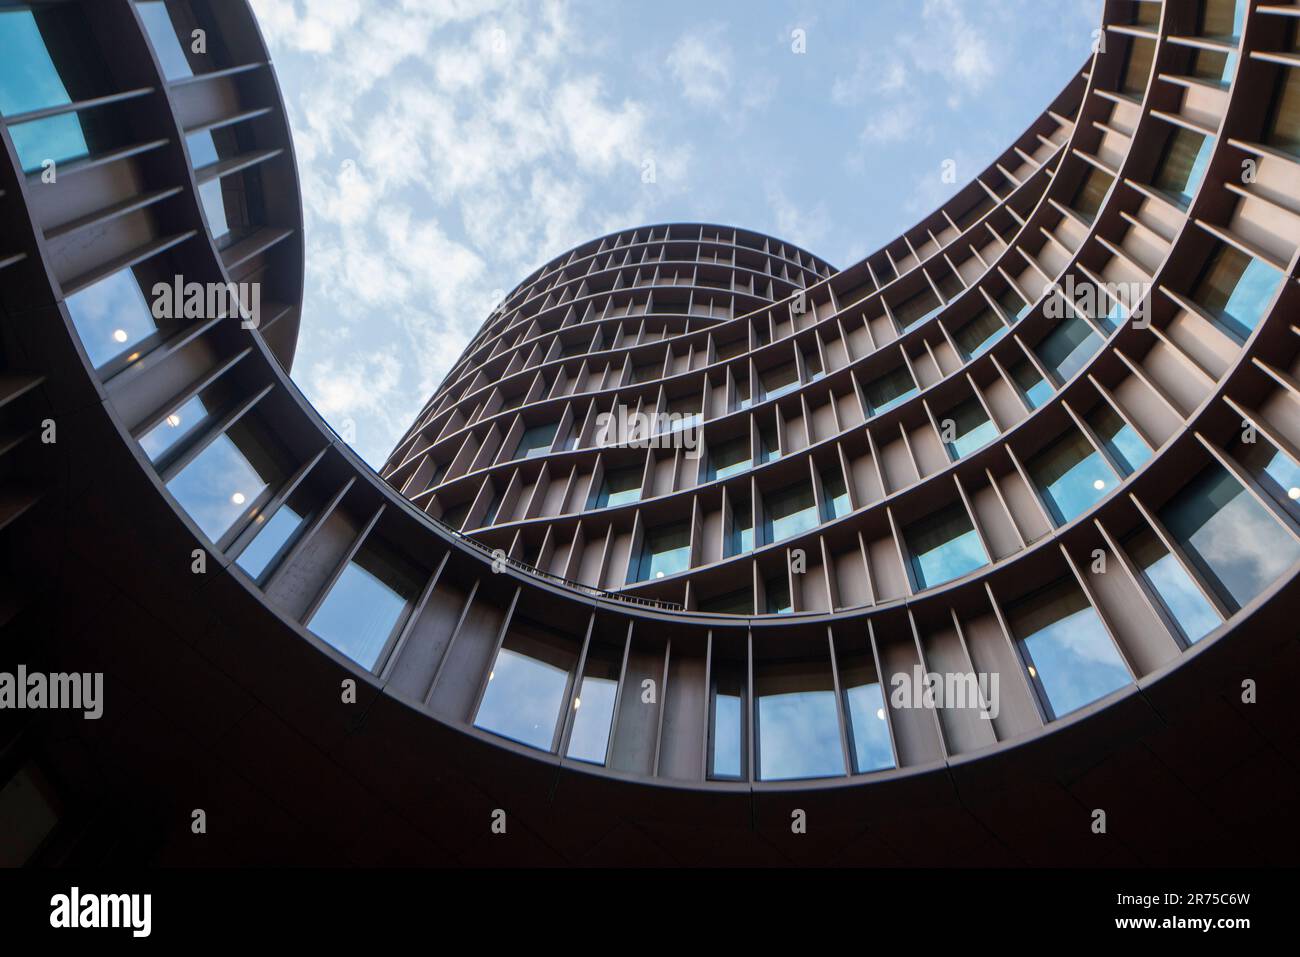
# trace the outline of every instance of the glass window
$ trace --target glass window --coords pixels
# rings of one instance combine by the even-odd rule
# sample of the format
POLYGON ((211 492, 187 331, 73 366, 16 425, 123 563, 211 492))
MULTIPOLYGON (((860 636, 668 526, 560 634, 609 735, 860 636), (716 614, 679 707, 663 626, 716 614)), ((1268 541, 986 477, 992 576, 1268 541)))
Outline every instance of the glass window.
POLYGON ((1006 333, 1008 327, 990 309, 986 309, 956 332, 954 339, 969 361, 984 353, 1006 333))
POLYGON ((1194 52, 1190 74, 1199 79, 1205 80, 1224 88, 1229 86, 1234 73, 1237 59, 1236 52, 1201 49, 1194 52))
POLYGON ((710 462, 708 476, 710 480, 721 479, 747 471, 751 466, 750 438, 746 435, 719 444, 709 450, 710 462))
POLYGON ((198 191, 207 219, 210 232, 214 239, 219 239, 230 232, 221 180, 214 178, 201 184, 198 191))
POLYGON ((1111 456, 1119 464, 1125 475, 1130 474, 1142 465, 1151 455, 1150 448, 1137 432, 1108 404, 1101 402, 1088 413, 1086 420, 1111 456))
POLYGON ((1092 446, 1084 435, 1076 430, 1072 430, 1028 462, 1028 470, 1050 513, 1058 524, 1065 524, 1085 511, 1115 488, 1118 483, 1118 477, 1101 454, 1092 446))
POLYGON ((884 375, 867 384, 864 391, 873 415, 878 415, 902 402, 916 390, 915 384, 906 366, 899 366, 891 372, 884 375))
POLYGON ((709 766, 711 778, 738 779, 745 775, 743 714, 744 706, 745 670, 742 664, 715 660, 713 667, 709 744, 709 766))
POLYGON ((730 535, 727 544, 726 558, 752 551, 754 547, 752 512, 752 506, 748 500, 732 502, 732 523, 730 535))
POLYGON ((824 521, 829 521, 848 515, 852 510, 842 468, 835 464, 821 474, 823 498, 824 521))
POLYGON ((962 503, 956 503, 938 512, 904 527, 903 535, 909 554, 914 578, 918 589, 934 587, 964 575, 988 563, 988 556, 962 503))
POLYGON ((220 158, 219 152, 212 131, 200 131, 186 136, 186 141, 193 168, 198 169, 218 162, 220 158))
POLYGON ((32 10, 20 9, 0 12, 0 113, 11 116, 49 107, 69 104, 71 99, 58 69, 55 65, 32 10))
POLYGON ((254 523, 263 527, 240 555, 236 563, 254 580, 260 580, 287 550, 304 526, 304 515, 288 504, 283 504, 268 520, 264 513, 255 516, 254 523))
POLYGON ((475 726, 541 750, 551 750, 569 686, 575 656, 568 649, 560 647, 540 626, 523 622, 513 625, 494 662, 485 691, 474 720, 475 726))
POLYGON ((263 443, 244 418, 216 438, 167 482, 167 488, 200 529, 212 542, 217 543, 254 507, 258 499, 271 483, 279 480, 281 474, 263 443))
POLYGON ((645 531, 642 551, 629 583, 659 578, 686 570, 689 566, 690 554, 690 527, 688 521, 645 531))
POLYGON ((1150 529, 1143 528, 1125 540, 1124 548, 1140 571, 1149 589, 1156 597, 1189 643, 1198 641, 1219 625, 1222 619, 1177 559, 1150 529))
POLYGON ((1233 41, 1240 39, 1245 16, 1246 0, 1201 0, 1199 14, 1198 35, 1233 41))
POLYGON ((748 616, 754 614, 754 606, 752 593, 747 587, 712 598, 704 600, 699 603, 699 607, 702 612, 748 616))
MULTIPOLYGON (((72 101, 60 71, 53 61, 34 12, 20 9, 0 12, 0 115, 13 116, 30 111, 68 104, 72 101)), ((62 162, 88 155, 88 147, 80 117, 75 112, 11 126, 10 131, 23 171, 30 172, 39 168, 46 159, 62 162)))
POLYGON ((161 64, 164 76, 169 80, 191 76, 193 72, 165 4, 162 0, 137 3, 137 9, 156 55, 161 64))
POLYGON ((357 552, 329 589, 328 593, 305 625, 323 640, 365 668, 373 670, 386 644, 400 625, 405 611, 418 593, 416 577, 403 560, 383 544, 367 540, 357 552))
POLYGON ((820 356, 815 350, 804 357, 805 369, 808 375, 808 382, 815 382, 824 377, 824 371, 820 356))
POLYGON ((1000 434, 996 424, 992 422, 977 398, 972 397, 951 410, 945 417, 941 418, 939 424, 944 436, 952 436, 951 440, 944 442, 951 457, 957 460, 984 446, 1000 434))
POLYGON ((1099 210, 1113 182, 1113 178, 1098 168, 1092 167, 1080 185, 1076 192, 1071 205, 1085 221, 1091 222, 1099 210))
POLYGON ((1030 408, 1037 408, 1049 399, 1054 391, 1053 385, 1043 378, 1033 364, 1026 359, 1019 362, 1010 369, 1010 375, 1020 390, 1030 408))
POLYGON ((514 459, 528 458, 548 453, 553 443, 557 429, 558 423, 550 423, 525 429, 520 438, 513 456, 514 459))
POLYGON ((1054 717, 1060 717, 1103 697, 1130 682, 1130 674, 1099 617, 1075 582, 1066 579, 1012 606, 1008 611, 1008 621, 1014 637, 1021 643, 1028 661, 1030 676, 1045 698, 1054 717))
POLYGON ((1258 502, 1222 467, 1215 464, 1202 471, 1160 510, 1160 518, 1195 566, 1230 608, 1237 609, 1247 604, 1288 570, 1300 557, 1300 547, 1271 514, 1258 502))
POLYGON ((905 330, 922 322, 938 312, 942 309, 942 305, 931 289, 927 287, 903 302, 896 306, 890 306, 900 328, 905 330))
POLYGON ((1173 196, 1185 207, 1189 205, 1204 175, 1214 148, 1214 138, 1177 126, 1168 139, 1153 184, 1159 189, 1173 196))
POLYGON ((829 667, 818 669, 810 665, 764 666, 756 676, 757 721, 757 775, 760 780, 788 780, 843 775, 845 771, 833 682, 829 667))
POLYGON ((170 452, 183 446, 185 442, 198 434, 200 426, 206 423, 211 409, 200 394, 192 397, 139 438, 140 444, 152 463, 156 464, 170 452))
POLYGON ((807 481, 801 481, 764 497, 765 511, 765 543, 779 542, 813 528, 819 524, 812 487, 807 481))
POLYGON ((780 458, 781 453, 778 435, 775 429, 769 426, 760 426, 758 438, 759 452, 759 464, 770 462, 780 458))
POLYGON ((1246 255, 1234 247, 1221 243, 1200 277, 1192 298, 1223 323, 1231 331, 1243 339, 1247 337, 1264 315, 1282 279, 1281 273, 1265 262, 1246 255))
POLYGON ((793 612, 788 576, 781 574, 765 581, 764 586, 766 601, 766 613, 771 614, 783 614, 793 612))
POLYGON ((38 119, 13 125, 9 129, 22 170, 26 173, 32 173, 44 168, 47 161, 52 160, 57 164, 83 158, 90 155, 78 114, 73 113, 38 119))
POLYGON ((999 306, 1008 319, 1014 323, 1025 317, 1031 309, 1031 305, 1024 302, 1022 298, 1013 287, 1008 286, 997 299, 999 306))
POLYGON ((465 520, 473 501, 466 500, 444 510, 438 519, 444 524, 458 530, 462 529, 465 520))
POLYGON ((1282 452, 1261 436, 1256 436, 1255 443, 1240 443, 1238 455, 1275 499, 1293 510, 1300 508, 1300 466, 1286 453, 1282 452))
POLYGON ((1300 70, 1289 67, 1279 68, 1279 76, 1274 94, 1269 123, 1264 137, 1267 144, 1288 153, 1300 155, 1300 70))
POLYGON ((491 526, 494 522, 502 500, 502 492, 495 492, 487 503, 482 516, 478 521, 478 527, 485 528, 491 526))
POLYGON ((593 649, 593 654, 588 658, 574 709, 573 724, 566 753, 568 757, 597 764, 605 764, 616 702, 621 656, 595 654, 593 649))
POLYGON ((1155 49, 1155 42, 1149 39, 1132 37, 1129 42, 1129 49, 1126 55, 1126 64, 1121 87, 1121 91, 1134 98, 1139 98, 1144 95, 1151 70, 1155 49))
POLYGON ((638 501, 640 497, 643 469, 639 466, 631 466, 605 472, 602 484, 592 504, 591 508, 602 508, 616 506, 638 501))
POLYGON ((841 678, 852 746, 855 773, 865 773, 895 766, 883 693, 872 659, 865 656, 856 660, 847 660, 841 669, 841 678))
POLYGON ((126 269, 113 274, 66 299, 66 307, 91 364, 100 369, 112 359, 133 348, 159 330, 134 270, 126 269))
POLYGON ((798 371, 793 360, 784 365, 768 370, 761 375, 761 380, 765 397, 770 399, 783 395, 799 387, 798 371))
POLYGON ((1047 369, 1051 371, 1061 383, 1068 381, 1080 370, 1100 346, 1101 338, 1087 322, 1076 315, 1059 321, 1055 329, 1037 345, 1036 354, 1047 369))
POLYGON ((697 424, 701 417, 701 398, 697 393, 670 400, 665 410, 668 417, 665 421, 665 427, 662 431, 678 431, 688 429, 697 424))

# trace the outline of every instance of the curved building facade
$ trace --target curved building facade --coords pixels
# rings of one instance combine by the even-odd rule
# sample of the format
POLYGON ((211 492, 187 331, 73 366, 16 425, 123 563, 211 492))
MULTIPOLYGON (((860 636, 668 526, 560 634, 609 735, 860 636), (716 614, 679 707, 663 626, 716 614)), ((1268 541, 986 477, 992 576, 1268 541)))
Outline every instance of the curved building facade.
POLYGON ((708 223, 647 226, 596 239, 550 261, 505 297, 376 476, 328 428, 288 379, 302 298, 302 228, 291 142, 268 56, 244 2, 68 2, 0 11, 0 40, 46 81, 25 85, 0 66, 3 373, 0 377, 0 613, 8 671, 103 673, 103 717, 50 709, 4 710, 3 808, 21 823, 5 855, 20 862, 488 862, 1195 863, 1294 861, 1297 829, 1286 821, 1300 749, 1283 700, 1300 667, 1294 621, 1300 602, 1300 291, 1300 59, 1293 8, 1235 2, 1106 2, 1095 55, 1026 132, 940 209, 861 262, 839 269, 781 239, 708 223), (190 831, 195 808, 222 824, 220 842, 190 831), (1109 832, 1092 833, 1094 809, 1107 810, 1109 832))

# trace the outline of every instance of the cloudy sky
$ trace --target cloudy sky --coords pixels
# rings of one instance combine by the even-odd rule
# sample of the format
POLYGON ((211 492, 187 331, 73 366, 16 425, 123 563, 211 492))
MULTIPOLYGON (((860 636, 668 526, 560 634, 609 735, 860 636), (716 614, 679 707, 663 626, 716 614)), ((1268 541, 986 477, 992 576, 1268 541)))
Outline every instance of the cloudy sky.
POLYGON ((894 237, 951 194, 939 175, 945 159, 956 161, 959 185, 975 175, 1036 116, 1087 58, 1101 0, 384 0, 252 0, 271 50, 290 113, 306 208, 308 287, 294 377, 310 400, 371 464, 378 466, 498 299, 534 268, 587 238, 647 223, 702 221, 742 226, 791 240, 842 269, 894 237))

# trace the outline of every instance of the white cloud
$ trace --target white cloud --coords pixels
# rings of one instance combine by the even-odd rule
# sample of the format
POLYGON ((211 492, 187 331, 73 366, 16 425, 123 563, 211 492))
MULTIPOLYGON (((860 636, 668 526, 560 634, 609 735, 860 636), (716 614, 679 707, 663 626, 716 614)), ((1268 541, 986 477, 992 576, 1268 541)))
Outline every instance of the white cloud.
POLYGON ((731 51, 723 38, 721 29, 715 26, 702 29, 696 29, 681 36, 669 52, 666 61, 686 100, 698 106, 717 107, 726 102, 732 85, 731 51))

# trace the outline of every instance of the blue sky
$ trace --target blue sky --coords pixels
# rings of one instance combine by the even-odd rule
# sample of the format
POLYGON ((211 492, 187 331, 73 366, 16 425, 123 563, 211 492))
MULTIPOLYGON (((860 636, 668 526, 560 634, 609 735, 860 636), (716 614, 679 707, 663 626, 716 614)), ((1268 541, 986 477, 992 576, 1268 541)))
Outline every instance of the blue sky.
POLYGON ((981 170, 1039 113, 1087 58, 1101 0, 646 0, 252 0, 274 58, 290 114, 305 203, 308 273, 302 332, 293 376, 309 399, 372 465, 379 465, 499 298, 538 265, 590 237, 647 223, 702 221, 739 225, 787 239, 844 268, 899 234, 981 170), (941 166, 956 161, 958 185, 943 184, 941 166))

